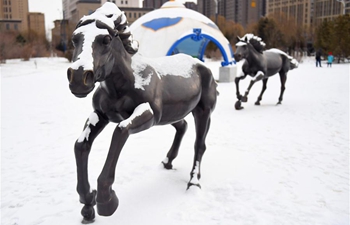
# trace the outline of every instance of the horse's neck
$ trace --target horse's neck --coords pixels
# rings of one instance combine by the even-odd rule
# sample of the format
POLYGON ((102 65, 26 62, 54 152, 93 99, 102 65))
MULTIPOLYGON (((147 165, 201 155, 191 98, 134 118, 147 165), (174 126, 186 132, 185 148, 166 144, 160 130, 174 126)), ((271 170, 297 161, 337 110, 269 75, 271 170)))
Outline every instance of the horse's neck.
POLYGON ((250 50, 249 48, 249 53, 248 60, 250 64, 258 64, 263 62, 263 54, 260 53, 253 48, 255 47, 249 46, 250 50))
POLYGON ((126 51, 121 41, 120 42, 116 44, 113 48, 115 49, 113 53, 113 62, 112 68, 113 66, 111 73, 105 81, 104 81, 102 86, 109 92, 109 94, 122 92, 125 89, 129 89, 128 85, 130 85, 134 80, 132 67, 131 69, 131 56, 126 51))

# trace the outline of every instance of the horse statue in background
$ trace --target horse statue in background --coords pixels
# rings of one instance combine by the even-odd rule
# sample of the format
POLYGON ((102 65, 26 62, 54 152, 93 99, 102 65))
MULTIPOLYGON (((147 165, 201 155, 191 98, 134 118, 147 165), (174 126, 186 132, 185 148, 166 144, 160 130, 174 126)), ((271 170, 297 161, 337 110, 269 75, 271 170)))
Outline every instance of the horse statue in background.
POLYGON ((77 191, 80 197, 80 201, 84 206, 81 212, 83 219, 83 224, 93 222, 95 217, 94 205, 97 205, 97 211, 99 215, 108 216, 112 215, 120 204, 112 186, 114 182, 116 165, 123 147, 127 140, 129 135, 143 131, 153 126, 170 124, 177 130, 171 147, 162 163, 166 169, 172 169, 172 162, 177 157, 180 144, 187 128, 187 123, 184 119, 189 113, 193 114, 195 125, 196 134, 194 159, 187 188, 194 186, 200 187, 199 180, 201 176, 201 161, 206 148, 205 140, 210 126, 211 114, 215 108, 217 96, 217 85, 210 70, 199 60, 183 54, 152 59, 146 58, 136 54, 137 50, 128 27, 126 17, 115 4, 107 2, 92 14, 81 19, 73 33, 72 39, 74 47, 73 62, 67 73, 70 91, 77 97, 85 97, 94 90, 96 81, 100 83, 93 96, 93 111, 86 121, 83 131, 75 143, 74 149, 77 169, 77 191), (94 140, 110 121, 117 124, 113 134, 107 158, 101 173, 98 178, 97 190, 91 191, 88 179, 88 157, 94 140))
POLYGON ((255 83, 261 80, 263 81, 263 85, 262 90, 254 105, 259 105, 266 88, 267 82, 269 77, 279 73, 281 82, 281 89, 277 104, 282 104, 283 96, 285 90, 285 86, 288 71, 298 67, 298 63, 295 59, 278 49, 271 49, 264 51, 265 44, 260 37, 255 36, 252 34, 247 34, 242 38, 238 37, 238 41, 236 44, 236 50, 234 57, 237 62, 244 60, 242 67, 242 73, 235 78, 236 89, 236 93, 238 100, 235 104, 235 108, 238 110, 243 109, 241 105, 242 102, 247 102, 249 91, 255 83), (241 94, 239 90, 239 81, 245 78, 248 75, 253 77, 243 97, 241 94))

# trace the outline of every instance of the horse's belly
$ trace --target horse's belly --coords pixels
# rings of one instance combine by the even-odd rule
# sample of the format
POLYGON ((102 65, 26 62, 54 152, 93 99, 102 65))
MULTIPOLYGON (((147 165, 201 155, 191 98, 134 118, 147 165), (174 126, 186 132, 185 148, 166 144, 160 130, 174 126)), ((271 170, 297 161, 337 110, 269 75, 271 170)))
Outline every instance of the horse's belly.
POLYGON ((197 105, 200 99, 201 95, 201 88, 199 79, 195 81, 190 79, 189 79, 187 83, 179 86, 174 84, 172 85, 164 86, 164 90, 162 98, 162 106, 160 124, 167 124, 172 123, 178 121, 182 119, 192 111, 197 105))
POLYGON ((160 125, 169 124, 179 121, 186 117, 197 105, 199 101, 199 96, 195 99, 179 102, 175 104, 163 104, 162 114, 161 119, 159 123, 160 125))

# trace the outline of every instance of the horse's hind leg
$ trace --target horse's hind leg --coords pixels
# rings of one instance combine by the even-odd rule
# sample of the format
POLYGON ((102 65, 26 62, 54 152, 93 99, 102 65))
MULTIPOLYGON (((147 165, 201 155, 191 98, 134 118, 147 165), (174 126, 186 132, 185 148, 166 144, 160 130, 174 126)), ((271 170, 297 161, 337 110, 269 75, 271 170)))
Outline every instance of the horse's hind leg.
POLYGON ((95 217, 95 212, 93 207, 96 203, 95 199, 96 195, 96 190, 90 192, 90 185, 88 179, 88 158, 91 148, 92 144, 94 140, 97 136, 104 128, 108 123, 98 112, 93 112, 88 119, 85 125, 82 133, 78 140, 76 141, 74 149, 76 161, 78 182, 77 183, 77 191, 80 197, 80 202, 85 205, 81 211, 83 218, 83 223, 88 223, 93 221, 95 217))
POLYGON ((193 185, 200 187, 199 180, 201 176, 200 165, 201 167, 201 161, 206 148, 205 140, 210 126, 210 118, 211 110, 209 109, 201 109, 201 108, 197 106, 197 107, 193 112, 195 123, 196 134, 195 147, 194 146, 195 152, 193 166, 190 175, 190 180, 188 184, 188 188, 193 185))
POLYGON ((281 72, 280 73, 281 86, 280 95, 278 101, 277 105, 278 104, 282 104, 283 96, 284 92, 286 88, 285 89, 285 85, 287 78, 287 73, 281 72))
POLYGON ((268 78, 264 79, 263 80, 263 86, 260 94, 256 102, 255 101, 255 105, 260 105, 260 101, 262 100, 262 97, 266 89, 267 85, 268 78))
POLYGON ((198 104, 192 112, 194 119, 195 123, 196 137, 194 149, 195 151, 193 165, 190 175, 190 180, 188 184, 188 188, 194 185, 200 187, 199 180, 201 176, 201 171, 200 169, 201 165, 201 161, 206 148, 205 140, 210 126, 210 119, 211 113, 214 109, 216 104, 217 95, 217 91, 216 89, 217 85, 214 80, 210 70, 204 67, 200 67, 200 73, 202 82, 202 93, 201 98, 198 104))
POLYGON ((167 156, 162 162, 163 164, 166 169, 171 169, 173 168, 172 163, 173 160, 177 157, 180 145, 183 137, 187 129, 187 123, 184 119, 180 121, 173 124, 172 125, 174 128, 175 126, 176 132, 175 137, 172 145, 168 153, 167 152, 167 156))

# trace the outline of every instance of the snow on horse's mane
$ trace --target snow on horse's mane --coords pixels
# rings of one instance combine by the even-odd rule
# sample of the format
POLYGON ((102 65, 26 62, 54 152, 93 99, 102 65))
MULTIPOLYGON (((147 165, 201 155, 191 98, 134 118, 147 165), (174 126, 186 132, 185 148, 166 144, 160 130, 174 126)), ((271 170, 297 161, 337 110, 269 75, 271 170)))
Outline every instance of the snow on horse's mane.
POLYGON ((251 42, 249 41, 254 40, 260 43, 260 45, 264 46, 266 45, 262 40, 260 37, 254 35, 254 34, 249 33, 247 34, 241 38, 240 37, 240 41, 247 42, 251 42))
POLYGON ((254 48, 258 51, 262 53, 262 51, 266 45, 262 40, 260 37, 254 35, 254 34, 249 33, 247 34, 241 38, 238 37, 239 41, 236 45, 237 47, 240 46, 246 45, 248 43, 252 44, 254 48))
POLYGON ((126 16, 125 16, 124 12, 120 11, 120 9, 114 4, 110 2, 107 2, 104 4, 94 12, 92 14, 84 16, 80 19, 80 22, 84 22, 90 20, 98 20, 102 22, 108 26, 112 29, 115 29, 115 25, 114 23, 120 16, 122 20, 120 23, 122 24, 126 22, 127 20, 126 16))

